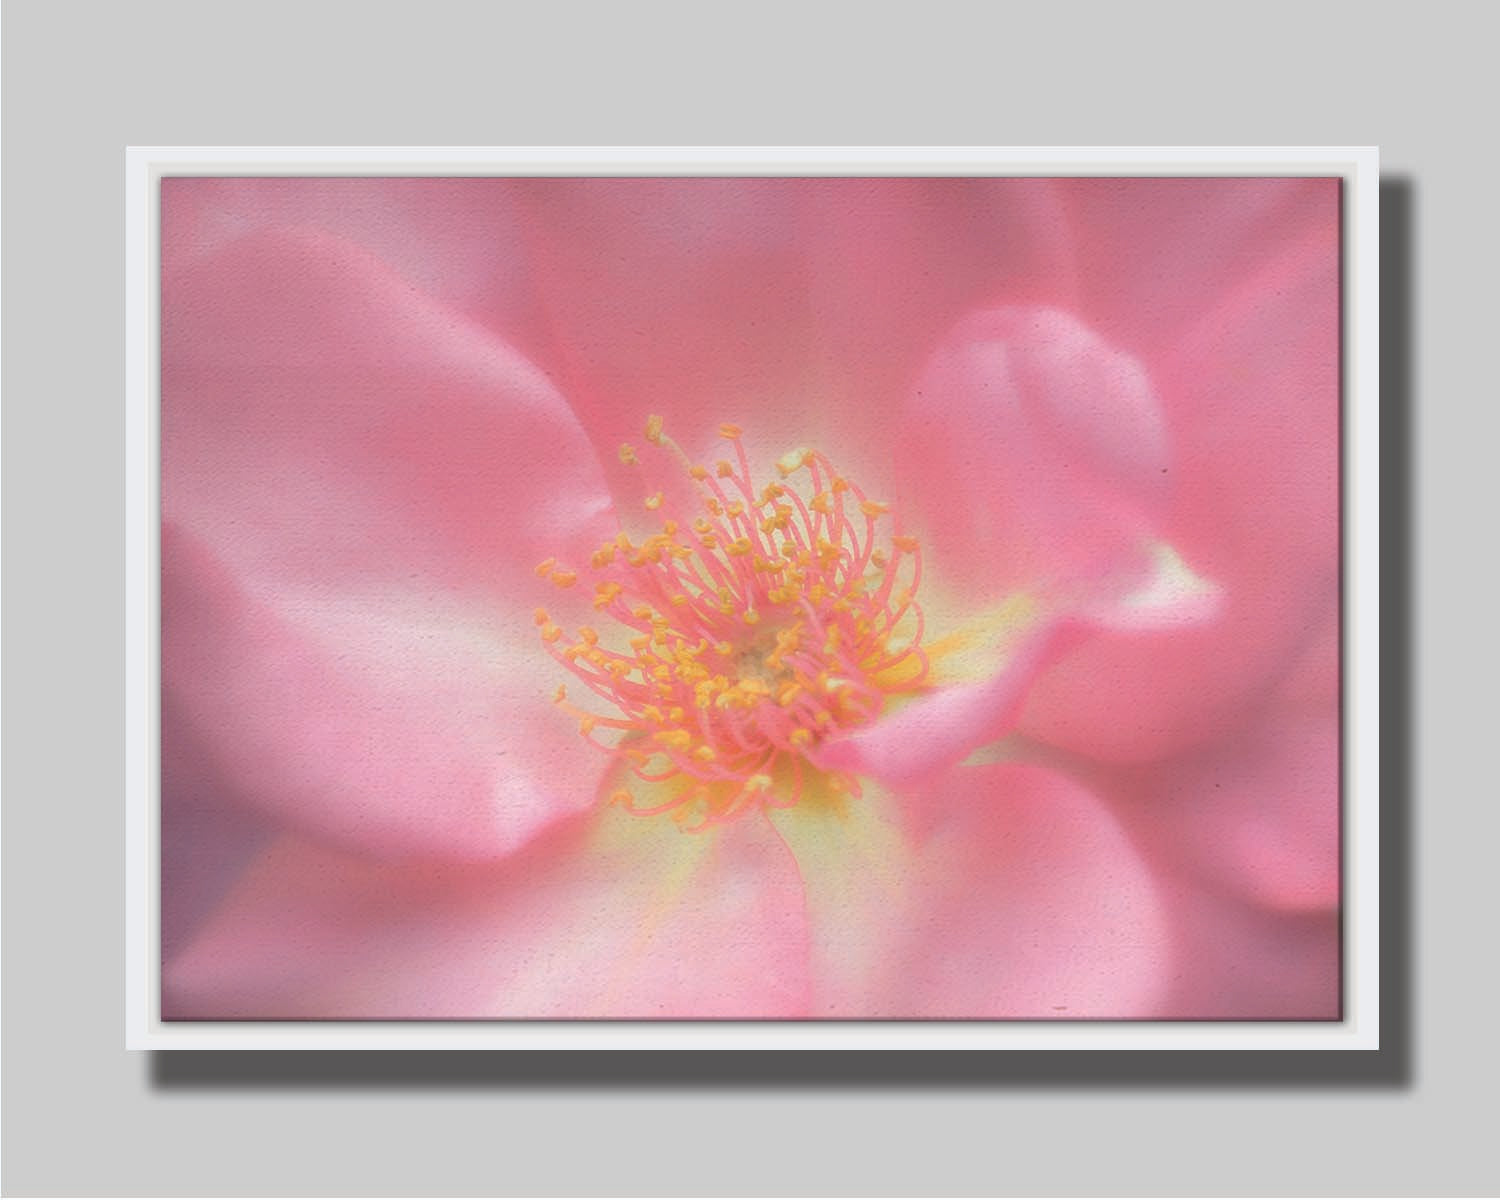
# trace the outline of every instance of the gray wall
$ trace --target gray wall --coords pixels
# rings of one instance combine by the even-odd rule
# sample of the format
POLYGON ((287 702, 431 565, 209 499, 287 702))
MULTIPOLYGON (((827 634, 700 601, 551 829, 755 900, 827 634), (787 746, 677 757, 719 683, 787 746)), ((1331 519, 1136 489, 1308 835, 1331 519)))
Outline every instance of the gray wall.
POLYGON ((5 1193, 36 1195, 617 1193, 1484 1194, 1500 1189, 1491 1146, 1497 974, 1491 950, 1500 811, 1489 769, 1493 742, 1494 554, 1475 541, 1494 514, 1497 170, 1491 137, 1494 36, 1479 5, 1427 3, 1398 23, 1354 4, 915 6, 444 4, 62 4, 10 0, 4 30, 6 748, 4 845, 5 1193), (1377 1056, 826 1058, 671 1059, 127 1054, 122 1048, 122 147, 134 144, 511 144, 1380 144, 1387 173, 1386 656, 1390 1049, 1377 1056))

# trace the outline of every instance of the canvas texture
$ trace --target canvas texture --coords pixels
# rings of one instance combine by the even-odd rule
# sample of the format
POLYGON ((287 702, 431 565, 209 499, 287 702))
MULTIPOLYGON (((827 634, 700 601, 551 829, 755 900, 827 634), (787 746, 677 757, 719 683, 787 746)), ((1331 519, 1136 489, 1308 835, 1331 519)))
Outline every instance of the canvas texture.
POLYGON ((645 1019, 1336 1020, 1340 1015, 1340 182, 1321 178, 175 178, 161 182, 161 1012, 167 1020, 645 1019))

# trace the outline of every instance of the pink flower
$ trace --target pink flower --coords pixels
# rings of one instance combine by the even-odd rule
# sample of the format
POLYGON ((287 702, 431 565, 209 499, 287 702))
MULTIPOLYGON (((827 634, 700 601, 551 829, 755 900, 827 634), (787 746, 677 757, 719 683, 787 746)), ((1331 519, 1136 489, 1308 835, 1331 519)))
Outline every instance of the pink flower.
POLYGON ((163 184, 162 557, 163 1004, 167 1018, 577 1017, 1326 1018, 1338 1015, 1338 189, 1328 180, 183 180, 163 184))

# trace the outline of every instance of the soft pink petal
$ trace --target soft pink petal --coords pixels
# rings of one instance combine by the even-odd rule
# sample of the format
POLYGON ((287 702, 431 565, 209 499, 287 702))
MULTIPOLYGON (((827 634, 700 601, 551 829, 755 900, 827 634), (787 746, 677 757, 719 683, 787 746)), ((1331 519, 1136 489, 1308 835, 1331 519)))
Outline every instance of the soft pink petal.
POLYGON ((873 724, 819 746, 815 758, 823 768, 870 775, 894 784, 909 785, 928 780, 1014 729, 1033 685, 1067 653, 1099 629, 1144 632, 1186 631, 1220 618, 1222 590, 1190 574, 1168 548, 1154 546, 1152 573, 1144 579, 1102 580, 1096 593, 1071 609, 1048 613, 1023 596, 961 626, 955 636, 928 643, 928 689, 897 704, 873 724))
MULTIPOLYGON (((529 619, 522 618, 525 640, 502 617, 456 606, 446 594, 390 594, 368 599, 344 593, 301 590, 254 596, 202 542, 168 524, 162 531, 162 694, 175 716, 165 736, 189 738, 213 767, 210 786, 287 826, 382 856, 450 855, 481 859, 510 851, 547 824, 590 803, 598 768, 570 725, 549 703, 554 684, 529 619)), ((164 789, 177 786, 175 759, 164 760, 164 789)))
POLYGON ((163 987, 167 1019, 590 1019, 775 1018, 802 1015, 806 1004, 806 929, 799 881, 785 848, 763 821, 749 818, 712 835, 681 834, 673 823, 610 812, 561 827, 498 866, 379 867, 290 840, 275 846, 248 872, 203 934, 168 966, 163 987))
POLYGON ((847 466, 875 476, 886 474, 893 454, 891 418, 899 413, 931 351, 966 313, 985 307, 1070 303, 1075 285, 1070 236, 1052 179, 886 178, 805 182, 802 224, 809 298, 818 354, 813 363, 815 405, 827 413, 825 426, 808 431, 808 438, 827 437, 826 449, 851 458, 847 466))
POLYGON ((1289 710, 1316 713, 1333 713, 1339 710, 1342 688, 1342 623, 1337 606, 1329 605, 1326 611, 1326 618, 1286 674, 1277 685, 1276 704, 1289 710))
POLYGON ((224 789, 295 827, 382 854, 494 855, 512 848, 554 817, 588 803, 593 778, 564 720, 550 708, 552 670, 530 616, 537 603, 566 607, 572 598, 539 579, 532 568, 545 556, 580 558, 615 527, 597 463, 572 414, 544 378, 511 350, 415 290, 366 254, 335 238, 266 233, 248 236, 181 264, 164 278, 162 393, 163 688, 222 773, 224 789))
POLYGON ((1012 306, 975 313, 961 322, 934 352, 892 434, 904 512, 932 549, 933 572, 943 585, 989 600, 1021 588, 1071 595, 1080 584, 1142 569, 1142 549, 1167 493, 1168 439, 1150 382, 1141 363, 1117 351, 1064 311, 1012 306))
POLYGON ((893 784, 906 785, 924 782, 964 759, 972 751, 1007 734, 1014 726, 1029 689, 1038 676, 1082 635, 1077 625, 1066 621, 1042 621, 1015 641, 988 678, 976 682, 945 685, 915 699, 874 724, 845 737, 829 741, 819 748, 816 761, 824 768, 871 776, 893 784))
POLYGON ((539 311, 527 261, 523 227, 512 181, 503 178, 367 177, 208 177, 167 177, 161 185, 163 271, 170 273, 245 236, 275 231, 334 236, 356 244, 434 299, 514 341, 534 342, 539 311))
POLYGON ((1149 774, 1131 818, 1132 827, 1175 864, 1173 869, 1266 907, 1288 911, 1334 909, 1340 897, 1340 742, 1337 710, 1327 710, 1317 715, 1285 711, 1247 728, 1229 742, 1160 767, 1149 774))
POLYGON ((526 215, 531 263, 551 335, 545 354, 592 435, 618 494, 628 497, 638 490, 637 478, 614 460, 620 442, 639 442, 647 414, 663 414, 668 431, 694 456, 712 451, 711 431, 724 421, 773 429, 779 455, 800 437, 794 415, 807 407, 808 322, 797 228, 797 181, 698 179, 518 180, 516 186, 526 215))
POLYGON ((1106 807, 1081 786, 1042 768, 1009 763, 954 769, 922 797, 924 820, 883 825, 867 812, 875 797, 850 802, 846 816, 779 812, 774 819, 804 867, 813 926, 814 1010, 820 1015, 854 1018, 987 1019, 1123 1019, 1152 1016, 1174 968, 1165 920, 1148 869, 1106 807), (808 868, 846 862, 843 872, 808 868))
POLYGON ((160 767, 160 927, 163 958, 181 946, 216 905, 227 887, 259 852, 270 831, 265 820, 230 796, 218 771, 186 723, 178 717, 169 697, 164 696, 161 708, 160 767))
POLYGON ((1074 751, 1111 759, 1147 759, 1229 733, 1246 705, 1262 697, 1336 614, 1339 561, 1338 245, 1335 226, 1284 252, 1204 318, 1156 374, 1171 425, 1173 491, 1161 533, 1199 573, 1223 589, 1220 619, 1185 632, 1122 631, 1093 639, 1065 659, 1033 690, 1022 725, 1028 732, 1074 751))
POLYGON ((931 549, 932 594, 924 594, 936 638, 968 623, 961 611, 1023 592, 1042 613, 1018 636, 1004 628, 1009 644, 981 671, 971 665, 995 657, 992 645, 968 648, 958 684, 945 664, 935 668, 936 692, 917 699, 876 725, 828 745, 819 756, 824 765, 908 784, 941 770, 1012 729, 1032 682, 1094 628, 1173 631, 1218 615, 1218 591, 1197 579, 1195 591, 1168 577, 1164 562, 1191 580, 1176 555, 1153 540, 1153 520, 1166 507, 1167 437, 1152 389, 1140 364, 1114 350, 1070 316, 1055 309, 1003 308, 971 315, 938 348, 906 408, 897 457, 909 522, 931 549))
POLYGON ((1261 270, 1269 254, 1338 225, 1339 180, 1306 178, 1143 178, 1070 178, 1053 182, 1080 262, 1089 266, 1078 275, 1077 312, 1127 351, 1154 359, 1241 282, 1261 270))
POLYGON ((1169 914, 1178 967, 1156 1015, 1165 1020, 1337 1020, 1341 1012, 1341 929, 1337 911, 1291 912, 1269 910, 1200 883, 1162 874, 1157 881, 1169 914))
MULTIPOLYGON (((645 415, 658 412, 691 455, 710 454, 719 422, 743 424, 753 456, 768 462, 800 443, 818 445, 874 486, 889 462, 890 419, 936 337, 976 303, 1065 299, 1070 283, 1067 238, 1047 182, 1034 180, 878 179, 598 179, 518 181, 531 232, 529 252, 552 334, 547 352, 607 461, 619 442, 638 440, 645 415)), ((614 471, 619 495, 631 495, 637 484, 628 472, 614 471)))
POLYGON ((1174 439, 1177 477, 1169 528, 1173 540, 1202 557, 1207 571, 1249 560, 1263 572, 1299 567, 1319 578, 1335 577, 1339 506, 1340 363, 1339 348, 1340 295, 1338 226, 1331 222, 1323 230, 1288 248, 1232 293, 1163 359, 1159 372, 1174 439))
POLYGON ((246 237, 164 278, 162 369, 162 502, 165 515, 208 540, 233 568, 271 587, 295 580, 362 590, 408 580, 526 602, 520 588, 540 586, 530 569, 547 555, 581 553, 614 530, 600 469, 572 413, 543 375, 511 349, 431 300, 356 247, 328 236, 264 234, 246 237))
POLYGON ((955 770, 930 802, 948 814, 927 845, 923 894, 886 1003, 894 1014, 934 1018, 1121 1019, 1153 1016, 1173 965, 1163 908, 1147 867, 1100 801, 1079 785, 1041 768, 1001 764, 955 770))

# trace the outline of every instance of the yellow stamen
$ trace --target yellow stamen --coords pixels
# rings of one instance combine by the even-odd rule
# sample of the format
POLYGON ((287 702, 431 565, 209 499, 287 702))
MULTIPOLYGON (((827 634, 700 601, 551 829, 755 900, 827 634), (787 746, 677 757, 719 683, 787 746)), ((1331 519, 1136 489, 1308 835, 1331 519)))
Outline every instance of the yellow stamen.
POLYGON ((812 451, 805 447, 799 447, 784 454, 775 464, 776 470, 784 479, 800 468, 809 464, 814 456, 812 451))
MULTIPOLYGON (((667 433, 661 414, 649 414, 642 427, 647 444, 666 447, 697 484, 691 508, 675 508, 666 488, 641 497, 646 509, 660 512, 660 530, 636 545, 624 531, 592 552, 594 605, 621 620, 619 649, 607 646, 599 630, 582 624, 570 637, 540 608, 534 616, 549 652, 619 711, 594 717, 570 705, 561 686, 554 698, 593 742, 596 730, 617 730, 620 740, 601 746, 648 783, 675 781, 642 797, 626 786, 604 794, 637 813, 669 810, 686 832, 707 828, 763 806, 759 793, 782 792, 777 804, 796 805, 809 787, 860 795, 858 783, 801 760, 823 737, 835 737, 875 720, 889 696, 911 691, 927 674, 928 653, 912 639, 921 633, 920 616, 909 622, 911 592, 922 576, 917 561, 900 573, 899 554, 917 554, 917 540, 887 529, 880 550, 848 518, 855 499, 870 520, 890 511, 885 503, 867 500, 818 453, 799 446, 774 464, 786 483, 757 481, 741 447, 742 429, 726 422, 719 430, 737 457, 694 467, 667 433)), ((536 573, 563 588, 574 586, 581 575, 548 558, 536 573)), ((620 446, 621 462, 637 464, 636 447, 620 446)))

